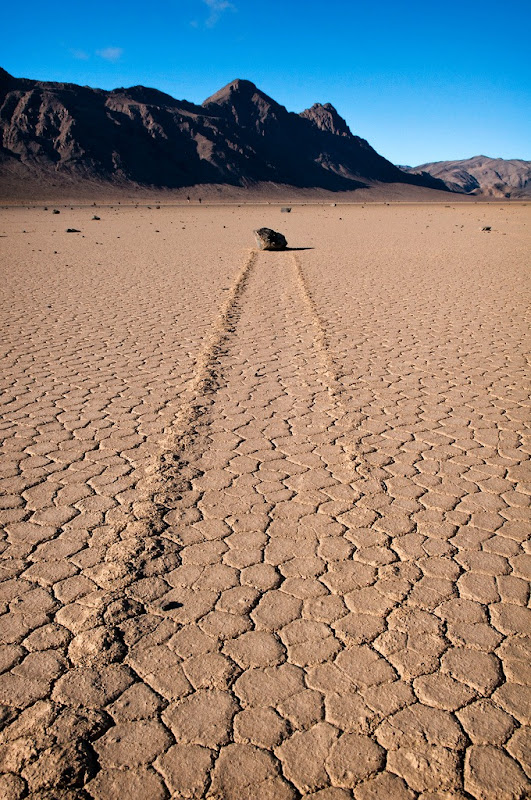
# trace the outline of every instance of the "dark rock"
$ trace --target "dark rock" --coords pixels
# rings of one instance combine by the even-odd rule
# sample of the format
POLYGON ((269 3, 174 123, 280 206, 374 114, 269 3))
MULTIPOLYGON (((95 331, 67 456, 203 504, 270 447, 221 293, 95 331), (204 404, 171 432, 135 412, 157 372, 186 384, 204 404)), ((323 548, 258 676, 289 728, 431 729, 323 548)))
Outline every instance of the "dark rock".
POLYGON ((283 234, 280 233, 268 228, 261 228, 254 231, 257 244, 260 250, 281 250, 285 249, 287 245, 287 241, 283 234))
POLYGON ((56 209, 54 209, 52 213, 55 214, 60 214, 60 211, 56 209))
POLYGON ((100 219, 100 217, 96 215, 95 214, 92 218, 92 220, 96 220, 99 221, 100 219))
POLYGON ((491 226, 484 226, 482 229, 482 231, 485 231, 490 232, 492 230, 491 226))
POLYGON ((291 211, 291 207, 282 207, 281 209, 281 213, 290 213, 291 211))
POLYGON ((66 231, 68 233, 81 232, 80 230, 72 228, 67 228, 66 231))

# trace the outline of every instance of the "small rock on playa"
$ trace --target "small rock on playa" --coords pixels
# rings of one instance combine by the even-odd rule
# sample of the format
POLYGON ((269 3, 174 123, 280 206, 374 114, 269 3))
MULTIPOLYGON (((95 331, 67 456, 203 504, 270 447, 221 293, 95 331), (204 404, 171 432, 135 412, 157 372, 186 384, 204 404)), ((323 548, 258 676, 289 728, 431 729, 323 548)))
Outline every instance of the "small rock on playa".
POLYGON ((257 244, 260 250, 284 250, 287 246, 287 241, 284 235, 271 229, 263 227, 254 231, 257 244))

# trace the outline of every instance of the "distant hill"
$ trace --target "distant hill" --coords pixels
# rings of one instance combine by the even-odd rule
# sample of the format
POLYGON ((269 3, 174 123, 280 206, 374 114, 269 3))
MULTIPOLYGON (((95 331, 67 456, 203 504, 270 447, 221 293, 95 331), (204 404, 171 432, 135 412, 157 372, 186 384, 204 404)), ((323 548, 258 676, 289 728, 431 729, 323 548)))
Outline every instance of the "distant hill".
POLYGON ((435 177, 403 172, 376 152, 365 140, 351 133, 345 121, 330 104, 316 104, 299 114, 290 112, 247 80, 234 80, 200 105, 176 99, 158 90, 137 86, 106 91, 67 83, 55 83, 15 78, 0 68, 0 179, 6 187, 8 181, 23 182, 30 192, 33 183, 48 186, 78 185, 84 181, 110 187, 156 187, 172 189, 209 184, 242 187, 264 183, 338 191, 347 191, 378 184, 396 184, 448 191, 446 185, 435 177))
POLYGON ((410 174, 428 174, 445 182, 448 187, 454 191, 459 191, 474 195, 512 198, 527 197, 531 196, 531 162, 517 159, 511 160, 481 156, 477 156, 468 159, 454 161, 443 161, 423 164, 416 167, 400 167, 410 174))

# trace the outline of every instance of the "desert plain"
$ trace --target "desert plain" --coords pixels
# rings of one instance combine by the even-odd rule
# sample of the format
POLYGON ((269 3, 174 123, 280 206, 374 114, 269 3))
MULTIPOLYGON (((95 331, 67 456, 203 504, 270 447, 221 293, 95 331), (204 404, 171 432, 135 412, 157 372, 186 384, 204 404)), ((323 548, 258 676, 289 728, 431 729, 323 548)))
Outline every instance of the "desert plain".
POLYGON ((92 205, 4 208, 0 218, 2 316, 0 650, 0 797, 82 800, 211 798, 217 800, 517 800, 530 796, 529 575, 530 485, 528 388, 530 206, 523 203, 451 203, 294 205, 288 215, 277 205, 92 205), (286 234, 289 251, 257 252, 252 231, 264 225, 286 234))

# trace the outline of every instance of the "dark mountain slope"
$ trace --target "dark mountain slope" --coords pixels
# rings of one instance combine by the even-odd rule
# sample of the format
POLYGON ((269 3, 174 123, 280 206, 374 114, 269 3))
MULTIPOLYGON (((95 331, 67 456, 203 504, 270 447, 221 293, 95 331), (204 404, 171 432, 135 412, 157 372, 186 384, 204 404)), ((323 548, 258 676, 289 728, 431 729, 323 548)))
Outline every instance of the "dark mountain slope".
POLYGON ((84 179, 122 186, 133 185, 173 188, 204 184, 225 184, 237 186, 268 182, 334 190, 351 190, 374 182, 399 183, 446 190, 442 182, 430 176, 404 173, 375 152, 365 140, 353 135, 345 122, 330 104, 316 105, 300 114, 291 113, 248 81, 235 80, 197 106, 185 100, 179 101, 162 92, 141 86, 107 91, 65 83, 54 83, 15 78, 0 69, 0 173, 19 168, 43 181, 62 176, 74 180, 84 179))
POLYGON ((450 161, 433 162, 414 167, 404 168, 414 174, 429 174, 444 181, 450 189, 474 195, 512 198, 527 197, 531 196, 531 162, 517 159, 510 160, 483 156, 476 156, 469 159, 450 161))

